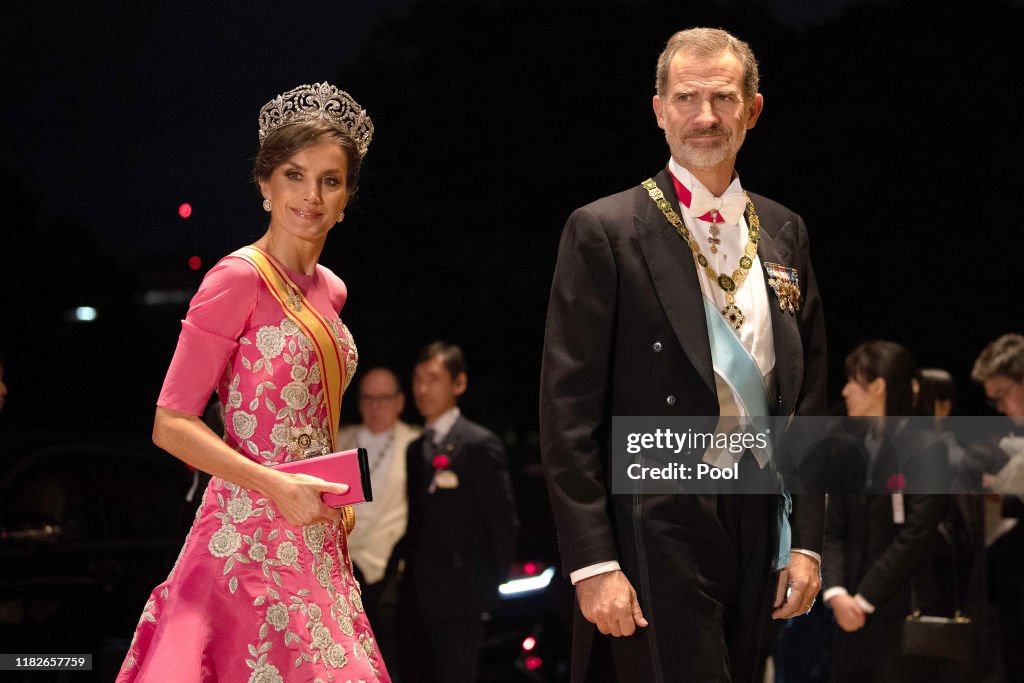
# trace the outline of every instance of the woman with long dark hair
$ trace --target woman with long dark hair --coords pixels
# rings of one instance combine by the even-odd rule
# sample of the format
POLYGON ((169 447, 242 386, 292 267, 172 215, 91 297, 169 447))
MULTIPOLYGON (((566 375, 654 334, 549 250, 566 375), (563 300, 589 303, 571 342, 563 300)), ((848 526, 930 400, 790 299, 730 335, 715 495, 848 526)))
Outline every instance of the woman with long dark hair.
POLYGON ((919 603, 929 605, 935 593, 920 576, 920 570, 938 538, 938 524, 946 512, 946 497, 939 494, 948 484, 948 465, 945 443, 934 433, 911 420, 917 388, 917 369, 913 357, 903 346, 886 340, 861 344, 846 359, 847 382, 842 393, 850 417, 863 419, 862 443, 867 475, 862 493, 830 496, 823 561, 823 599, 833 611, 833 674, 836 681, 933 681, 935 662, 901 654, 901 628, 911 609, 911 592, 916 592, 919 603))

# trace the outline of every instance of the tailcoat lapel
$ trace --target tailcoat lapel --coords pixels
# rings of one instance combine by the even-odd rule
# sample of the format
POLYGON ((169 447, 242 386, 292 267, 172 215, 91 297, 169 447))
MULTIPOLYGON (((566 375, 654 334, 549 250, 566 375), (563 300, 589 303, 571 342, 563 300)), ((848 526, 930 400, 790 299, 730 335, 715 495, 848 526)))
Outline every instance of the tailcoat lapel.
MULTIPOLYGON (((776 295, 767 281, 768 277, 764 265, 769 262, 781 264, 786 267, 794 267, 790 245, 795 237, 792 233, 796 226, 790 220, 780 226, 775 218, 760 210, 755 202, 761 226, 761 232, 758 253, 761 263, 760 277, 764 278, 770 312, 776 361, 775 367, 779 393, 772 406, 776 414, 787 415, 794 411, 801 386, 803 374, 803 359, 802 346, 797 321, 797 315, 780 309, 776 295)), ((798 271, 798 278, 806 275, 798 271)), ((805 286, 805 282, 801 281, 801 286, 805 286)))
MULTIPOLYGON (((713 396, 717 397, 707 324, 705 318, 703 300, 694 260, 689 248, 648 195, 644 189, 634 215, 634 226, 638 242, 651 277, 657 296, 679 342, 690 361, 697 370, 713 396)), ((655 181, 677 213, 681 213, 669 173, 665 168, 655 177, 655 181)))

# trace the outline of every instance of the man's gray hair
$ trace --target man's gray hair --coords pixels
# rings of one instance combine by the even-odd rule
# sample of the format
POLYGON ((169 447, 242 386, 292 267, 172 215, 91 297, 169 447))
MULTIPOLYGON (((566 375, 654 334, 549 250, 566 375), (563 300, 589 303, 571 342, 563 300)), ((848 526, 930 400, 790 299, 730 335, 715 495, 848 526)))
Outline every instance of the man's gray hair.
POLYGON ((668 83, 668 73, 671 62, 676 53, 682 51, 702 58, 715 57, 729 49, 740 61, 743 68, 743 95, 745 100, 751 100, 758 93, 759 83, 758 65, 750 46, 724 30, 698 27, 679 31, 669 39, 657 62, 656 81, 656 91, 659 96, 665 97, 668 83))
POLYGON ((1024 335, 1011 333, 1003 335, 990 343, 985 347, 975 362, 971 374, 972 379, 978 383, 982 383, 996 376, 1003 376, 1018 382, 1024 381, 1024 335))

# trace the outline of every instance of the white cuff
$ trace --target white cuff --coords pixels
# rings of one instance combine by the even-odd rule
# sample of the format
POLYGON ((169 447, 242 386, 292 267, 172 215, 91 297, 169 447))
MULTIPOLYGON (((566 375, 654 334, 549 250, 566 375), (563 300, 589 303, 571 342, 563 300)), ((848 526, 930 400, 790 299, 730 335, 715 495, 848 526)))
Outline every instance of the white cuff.
POLYGON ((862 595, 858 593, 854 597, 854 599, 857 603, 860 608, 867 614, 871 614, 875 612, 876 607, 866 600, 862 595))
POLYGON ((822 598, 823 602, 827 605, 832 598, 838 595, 848 595, 848 590, 841 586, 833 586, 824 591, 822 598))
POLYGON ((603 573, 620 570, 620 564, 616 561, 607 561, 590 565, 574 571, 570 573, 570 581, 574 585, 583 580, 603 573))
POLYGON ((820 567, 822 558, 820 554, 810 550, 795 548, 791 548, 791 553, 798 553, 809 556, 813 558, 817 561, 820 567))

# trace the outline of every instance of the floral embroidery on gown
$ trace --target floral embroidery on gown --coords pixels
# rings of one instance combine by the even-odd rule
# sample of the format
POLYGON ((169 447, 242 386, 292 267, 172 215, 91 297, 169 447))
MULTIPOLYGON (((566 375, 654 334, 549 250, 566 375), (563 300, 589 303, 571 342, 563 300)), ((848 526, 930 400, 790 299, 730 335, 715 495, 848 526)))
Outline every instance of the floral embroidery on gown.
MULTIPOLYGON (((209 484, 178 559, 166 581, 155 589, 146 604, 117 681, 246 681, 264 683, 283 681, 390 681, 362 607, 359 588, 352 575, 344 530, 328 522, 299 528, 288 523, 267 497, 215 477, 209 484)), ((191 304, 158 405, 198 416, 215 385, 224 410, 225 442, 251 459, 267 466, 304 456, 310 447, 329 443, 326 429, 332 429, 325 404, 321 369, 310 341, 284 311, 248 263, 229 256, 210 270, 191 304)), ((312 305, 330 320, 343 350, 349 381, 355 370, 358 355, 350 333, 336 315, 347 295, 342 281, 320 265, 313 276, 290 274, 312 305)))

